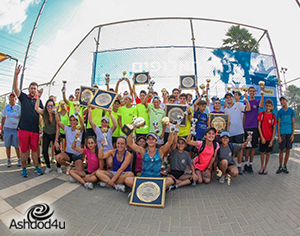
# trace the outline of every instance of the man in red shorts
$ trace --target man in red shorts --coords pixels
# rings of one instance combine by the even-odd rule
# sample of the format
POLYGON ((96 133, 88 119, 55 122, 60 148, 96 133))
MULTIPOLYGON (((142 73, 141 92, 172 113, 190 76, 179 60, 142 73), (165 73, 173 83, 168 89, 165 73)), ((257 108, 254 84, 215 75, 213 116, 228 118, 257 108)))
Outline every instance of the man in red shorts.
MULTIPOLYGON (((29 94, 27 95, 21 91, 18 87, 18 76, 21 70, 22 66, 18 65, 15 70, 13 86, 14 91, 21 103, 21 114, 18 128, 19 128, 18 132, 19 144, 21 153, 22 173, 23 178, 28 176, 26 167, 26 163, 29 156, 30 150, 31 148, 32 152, 32 156, 35 168, 34 167, 34 171, 39 175, 43 174, 42 170, 38 166, 38 154, 37 149, 38 151, 39 131, 39 117, 38 113, 34 109, 36 101, 37 95, 37 90, 38 86, 37 83, 33 82, 29 85, 29 94)), ((42 103, 40 102, 39 106, 43 109, 42 103)))

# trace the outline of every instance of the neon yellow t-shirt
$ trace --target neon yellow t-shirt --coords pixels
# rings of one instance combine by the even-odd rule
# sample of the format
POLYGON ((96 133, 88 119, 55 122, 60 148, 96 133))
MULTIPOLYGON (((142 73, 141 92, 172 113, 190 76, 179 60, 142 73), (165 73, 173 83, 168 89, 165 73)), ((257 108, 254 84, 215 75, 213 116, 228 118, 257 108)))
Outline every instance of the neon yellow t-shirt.
POLYGON ((158 127, 160 132, 156 135, 159 136, 162 134, 163 128, 162 119, 165 115, 165 113, 163 109, 159 108, 158 109, 154 108, 153 104, 148 104, 148 109, 147 109, 149 113, 150 123, 149 121, 150 128, 150 132, 154 133, 155 131, 155 127, 153 125, 153 121, 157 121, 158 123, 158 127))
MULTIPOLYGON (((116 112, 115 113, 112 109, 112 114, 116 121, 117 122, 117 126, 112 136, 113 137, 119 137, 120 133, 120 127, 118 123, 118 119, 119 115, 118 116, 118 111, 116 112)), ((106 116, 109 118, 109 127, 111 128, 113 125, 112 119, 111 119, 109 114, 106 110, 105 115, 106 116)))
POLYGON ((136 105, 137 117, 143 117, 145 119, 145 123, 144 127, 143 127, 136 129, 136 133, 139 134, 148 134, 150 131, 150 124, 149 113, 147 109, 142 103, 136 105))
MULTIPOLYGON (((128 108, 125 106, 121 106, 123 107, 120 107, 118 111, 118 115, 121 116, 121 121, 122 127, 126 124, 131 124, 133 120, 133 116, 134 117, 137 115, 136 110, 136 108, 132 106, 133 107, 128 108)), ((121 130, 121 126, 120 129, 120 135, 125 135, 121 130)))
MULTIPOLYGON (((92 120, 95 124, 96 126, 100 127, 101 125, 101 119, 103 116, 103 110, 98 108, 93 108, 95 109, 91 109, 92 119, 92 120)), ((88 120, 87 125, 86 129, 87 127, 87 129, 92 128, 90 123, 88 120)))
MULTIPOLYGON (((69 116, 67 111, 65 114, 65 115, 62 116, 61 114, 59 115, 60 117, 61 122, 65 125, 68 125, 69 121, 69 116)), ((60 127, 60 132, 61 134, 65 134, 64 130, 61 128, 60 127)))
MULTIPOLYGON (((188 116, 186 116, 186 126, 180 126, 179 130, 178 137, 184 137, 189 135, 190 133, 191 126, 191 122, 188 116)), ((193 112, 192 108, 190 108, 190 110, 192 114, 193 115, 194 115, 193 112)))
MULTIPOLYGON (((69 111, 69 115, 70 115, 74 114, 75 110, 74 103, 73 105, 74 101, 69 101, 69 105, 68 105, 70 109, 69 111)), ((83 120, 83 111, 87 108, 80 106, 79 107, 79 113, 81 116, 83 120)), ((70 125, 69 121, 68 120, 68 125, 70 125)), ((78 122, 80 122, 79 119, 78 122)))

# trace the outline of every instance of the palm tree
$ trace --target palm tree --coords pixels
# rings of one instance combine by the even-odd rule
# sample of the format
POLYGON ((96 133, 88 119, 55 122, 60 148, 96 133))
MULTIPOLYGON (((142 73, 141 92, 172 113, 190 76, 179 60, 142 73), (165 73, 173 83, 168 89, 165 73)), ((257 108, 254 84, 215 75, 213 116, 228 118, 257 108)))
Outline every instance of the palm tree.
POLYGON ((259 45, 257 41, 248 30, 244 28, 240 28, 239 24, 236 26, 231 26, 227 32, 226 34, 227 38, 223 39, 223 43, 221 49, 225 49, 241 51, 255 52, 258 53, 259 49, 258 50, 259 45))

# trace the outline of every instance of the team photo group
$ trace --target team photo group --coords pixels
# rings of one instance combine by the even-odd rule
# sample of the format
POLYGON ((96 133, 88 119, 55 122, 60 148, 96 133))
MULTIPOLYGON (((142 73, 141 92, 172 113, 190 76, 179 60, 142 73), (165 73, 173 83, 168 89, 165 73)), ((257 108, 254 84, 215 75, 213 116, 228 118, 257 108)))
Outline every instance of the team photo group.
POLYGON ((14 165, 21 167, 21 176, 28 177, 35 174, 27 166, 34 166, 33 170, 38 175, 48 174, 52 171, 70 176, 69 182, 79 183, 90 190, 99 185, 104 188, 113 188, 118 191, 125 192, 134 186, 136 177, 164 178, 165 190, 169 191, 187 185, 196 186, 202 183, 208 184, 212 181, 217 181, 221 184, 228 183, 239 175, 248 174, 266 175, 271 172, 275 174, 288 173, 288 161, 294 138, 295 112, 288 104, 288 100, 284 95, 279 98, 281 106, 275 114, 273 100, 264 98, 264 82, 260 83, 260 94, 255 86, 249 86, 242 89, 228 88, 224 97, 216 97, 209 88, 209 80, 206 85, 194 86, 191 93, 185 93, 183 85, 189 85, 188 78, 184 84, 179 83, 171 92, 156 85, 147 73, 139 77, 148 87, 144 90, 136 91, 137 75, 131 80, 124 75, 112 89, 109 74, 106 75, 106 88, 102 90, 96 84, 89 88, 83 86, 75 90, 74 94, 67 93, 67 81, 63 81, 62 94, 63 100, 57 102, 55 98, 61 94, 52 95, 45 101, 40 101, 44 91, 34 81, 30 84, 27 94, 19 90, 19 74, 22 66, 16 66, 13 87, 14 92, 9 95, 9 103, 2 112, 2 134, 7 156, 7 167, 14 165), (268 169, 268 162, 275 144, 279 146, 279 164, 277 170, 268 169), (259 162, 258 158, 253 160, 257 147, 260 154, 260 169, 254 170, 252 161, 259 162), (11 160, 11 147, 14 147, 18 158, 17 163, 11 160), (128 85, 128 90, 120 91, 120 83, 128 85), (41 167, 44 162, 47 167, 41 167))

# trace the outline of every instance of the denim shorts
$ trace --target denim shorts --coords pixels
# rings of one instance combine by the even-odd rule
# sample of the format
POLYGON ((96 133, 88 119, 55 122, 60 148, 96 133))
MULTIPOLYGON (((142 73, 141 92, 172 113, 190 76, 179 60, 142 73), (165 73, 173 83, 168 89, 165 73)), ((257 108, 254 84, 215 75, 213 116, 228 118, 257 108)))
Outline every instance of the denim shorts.
POLYGON ((12 129, 4 127, 4 131, 3 129, 4 135, 4 146, 6 147, 10 147, 12 146, 16 148, 19 148, 19 144, 18 131, 17 129, 12 129))

